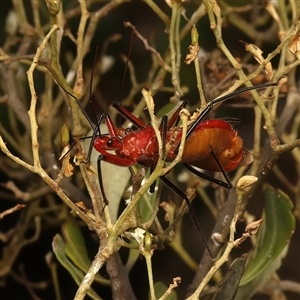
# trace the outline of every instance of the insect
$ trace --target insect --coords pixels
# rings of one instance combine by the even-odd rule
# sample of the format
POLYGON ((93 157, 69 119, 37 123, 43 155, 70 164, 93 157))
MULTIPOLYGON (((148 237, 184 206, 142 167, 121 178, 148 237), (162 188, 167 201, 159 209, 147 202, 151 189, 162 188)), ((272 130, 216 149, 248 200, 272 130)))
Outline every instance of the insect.
MULTIPOLYGON (((212 100, 191 126, 188 127, 185 146, 182 157, 182 161, 188 170, 205 179, 210 180, 229 189, 232 186, 226 172, 235 169, 239 164, 244 165, 252 162, 252 156, 243 146, 243 142, 231 125, 227 122, 223 120, 205 120, 208 114, 217 103, 224 101, 244 92, 254 89, 260 89, 272 86, 278 86, 278 81, 264 84, 238 90, 229 95, 212 100), (207 175, 193 168, 193 166, 207 170, 217 172, 222 172, 225 177, 226 182, 221 181, 207 175)), ((109 115, 110 114, 101 114, 97 122, 98 126, 94 126, 86 114, 79 101, 75 98, 78 104, 88 119, 94 131, 88 154, 88 160, 94 147, 100 153, 97 162, 99 181, 105 203, 108 203, 103 186, 101 175, 101 161, 113 164, 118 166, 129 167, 138 163, 143 166, 153 168, 157 163, 159 156, 158 142, 154 130, 151 125, 147 125, 141 120, 133 115, 118 103, 113 104, 120 114, 132 122, 137 128, 136 130, 119 128, 115 127, 109 115), (103 118, 108 128, 108 134, 102 134, 99 125, 103 118), (108 152, 113 150, 115 154, 108 152)), ((176 126, 180 111, 186 104, 185 100, 169 119, 165 115, 162 119, 160 127, 164 145, 173 140, 172 146, 166 157, 165 161, 169 162, 174 160, 178 149, 182 134, 181 128, 176 126), (176 130, 176 138, 173 137, 176 130)), ((185 193, 164 176, 159 178, 187 202, 192 220, 212 259, 215 258, 204 236, 193 208, 185 193)))
MULTIPOLYGON (((187 130, 185 146, 181 160, 185 167, 193 173, 202 178, 209 180, 229 189, 232 185, 226 172, 234 169, 239 165, 246 165, 252 163, 252 155, 243 146, 243 142, 231 125, 224 120, 204 120, 216 104, 234 97, 239 94, 256 89, 256 90, 278 85, 280 81, 262 84, 255 86, 242 88, 228 95, 210 101, 207 106, 187 130), (193 168, 193 166, 216 172, 222 172, 227 182, 216 179, 193 168)), ((93 109, 96 125, 91 121, 84 108, 76 97, 62 86, 61 86, 67 94, 74 98, 81 110, 93 129, 93 134, 89 148, 86 162, 90 163, 91 154, 94 147, 100 154, 97 160, 98 179, 104 202, 108 205, 108 200, 105 194, 101 173, 101 160, 118 166, 129 167, 138 163, 143 166, 148 167, 155 167, 159 157, 159 151, 158 142, 153 128, 132 114, 118 103, 113 104, 120 114, 132 122, 138 129, 134 130, 115 127, 109 115, 110 114, 102 114, 97 118, 92 101, 90 96, 90 103, 93 109), (100 124, 104 118, 109 134, 102 134, 100 128, 100 124), (107 151, 115 151, 115 155, 111 153, 107 151)), ((182 103, 168 121, 168 116, 163 116, 160 127, 162 134, 163 145, 173 140, 172 146, 165 159, 168 163, 175 159, 182 135, 182 129, 177 124, 180 110, 187 105, 187 101, 183 101, 182 103), (176 138, 174 139, 173 131, 176 131, 176 138)), ((202 240, 213 261, 215 259, 202 230, 199 224, 196 214, 190 201, 185 193, 164 176, 160 176, 161 180, 176 193, 185 200, 189 209, 190 215, 197 232, 202 240)), ((45 64, 38 62, 39 64, 43 65, 53 74, 50 68, 45 64)), ((90 92, 92 89, 92 81, 91 79, 90 92)))

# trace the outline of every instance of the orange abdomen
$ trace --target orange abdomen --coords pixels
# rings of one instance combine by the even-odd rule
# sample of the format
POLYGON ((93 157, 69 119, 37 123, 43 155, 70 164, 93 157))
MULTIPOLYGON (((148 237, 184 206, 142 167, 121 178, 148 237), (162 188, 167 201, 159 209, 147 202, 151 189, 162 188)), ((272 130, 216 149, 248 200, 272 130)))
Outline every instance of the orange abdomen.
POLYGON ((182 157, 182 161, 203 169, 216 172, 220 172, 221 171, 211 153, 211 148, 225 171, 229 171, 235 168, 243 157, 243 141, 229 123, 222 120, 208 120, 199 124, 186 141, 182 157))

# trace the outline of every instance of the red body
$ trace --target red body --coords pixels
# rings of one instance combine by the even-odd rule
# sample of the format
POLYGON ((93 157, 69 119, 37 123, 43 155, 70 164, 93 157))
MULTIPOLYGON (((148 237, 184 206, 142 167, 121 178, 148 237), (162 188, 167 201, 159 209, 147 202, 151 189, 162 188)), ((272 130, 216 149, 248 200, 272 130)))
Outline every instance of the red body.
MULTIPOLYGON (((209 120, 199 123, 186 141, 181 161, 203 169, 217 172, 221 171, 211 153, 211 148, 225 171, 229 171, 235 168, 242 161, 244 150, 242 140, 230 124, 222 120, 209 120)), ((156 163, 158 159, 158 143, 153 129, 150 125, 146 127, 119 137, 116 129, 114 134, 110 131, 111 137, 105 136, 95 138, 94 148, 105 156, 104 160, 113 164, 124 166, 129 166, 138 163, 144 166, 148 167, 156 163), (116 155, 111 154, 106 152, 106 150, 116 150, 116 155)), ((167 131, 167 143, 173 141, 172 147, 168 154, 166 161, 173 161, 176 156, 175 151, 181 139, 182 132, 180 127, 173 127, 167 131)))

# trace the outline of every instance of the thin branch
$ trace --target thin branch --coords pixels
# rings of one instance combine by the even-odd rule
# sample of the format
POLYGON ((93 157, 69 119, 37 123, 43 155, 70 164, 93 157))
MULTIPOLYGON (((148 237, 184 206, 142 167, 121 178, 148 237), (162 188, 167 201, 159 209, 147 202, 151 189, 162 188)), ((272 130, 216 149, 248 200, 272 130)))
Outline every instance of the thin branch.
MULTIPOLYGON (((151 52, 156 56, 159 63, 163 68, 165 70, 170 73, 172 72, 172 71, 171 67, 167 64, 165 62, 161 56, 154 48, 149 45, 147 39, 142 36, 137 30, 135 26, 134 26, 129 22, 124 22, 124 26, 126 27, 130 27, 134 32, 135 35, 141 40, 145 47, 145 49, 151 52)), ((148 2, 147 0, 146 2, 148 2)))
POLYGON ((0 213, 0 220, 2 220, 5 216, 10 214, 14 212, 24 208, 25 207, 27 206, 23 204, 17 204, 17 205, 9 209, 5 210, 5 211, 0 213))

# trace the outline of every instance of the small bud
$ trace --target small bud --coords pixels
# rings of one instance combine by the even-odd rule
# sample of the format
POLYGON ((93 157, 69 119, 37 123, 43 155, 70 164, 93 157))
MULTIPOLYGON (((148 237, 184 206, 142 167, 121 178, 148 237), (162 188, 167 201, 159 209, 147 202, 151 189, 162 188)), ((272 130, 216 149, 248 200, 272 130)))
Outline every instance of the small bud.
POLYGON ((62 147, 66 147, 69 143, 70 136, 69 135, 69 131, 66 125, 64 124, 61 130, 61 143, 62 147))
POLYGON ((152 237, 151 233, 147 232, 145 235, 144 242, 144 247, 146 251, 149 251, 151 249, 152 241, 152 237))
POLYGON ((199 35, 197 29, 195 25, 194 24, 191 30, 191 45, 195 45, 196 43, 198 46, 198 39, 199 35))
POLYGON ((199 37, 197 29, 195 25, 194 24, 191 30, 191 43, 188 48, 190 53, 186 55, 185 63, 188 64, 189 64, 193 61, 194 61, 197 56, 200 49, 198 42, 198 37, 199 37))
POLYGON ((58 14, 60 10, 61 0, 47 0, 46 2, 48 9, 50 15, 56 15, 58 14))
POLYGON ((263 218, 262 218, 258 220, 250 223, 246 226, 245 231, 246 232, 250 234, 248 235, 255 235, 258 231, 260 227, 262 222, 263 222, 263 218))
POLYGON ((252 186, 258 179, 257 177, 248 175, 240 178, 237 183, 237 191, 240 192, 244 192, 245 190, 246 189, 252 186))

